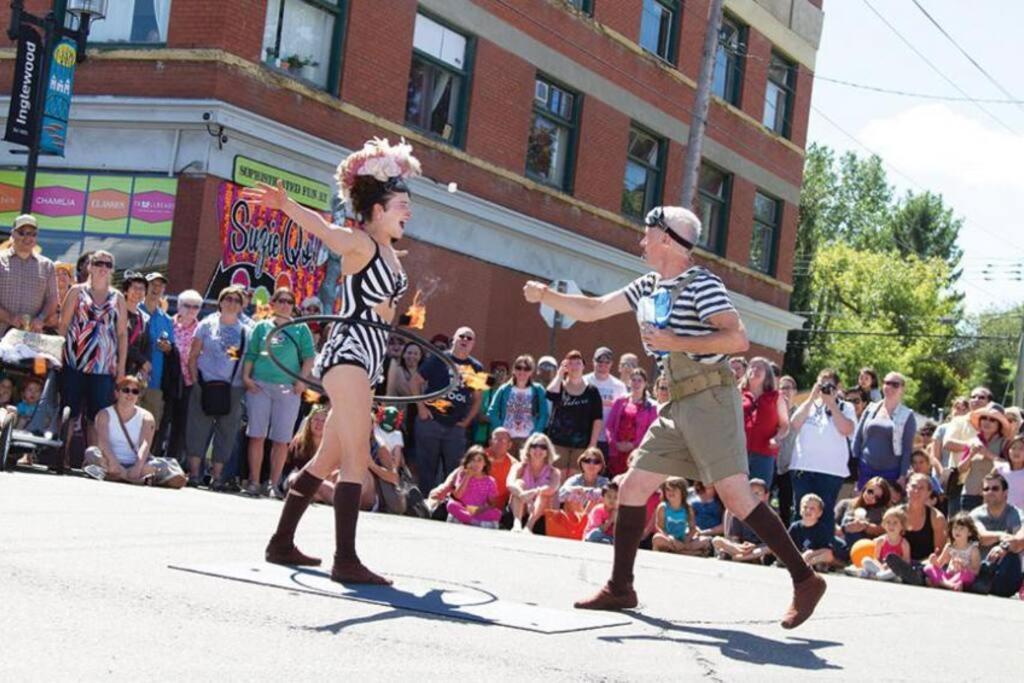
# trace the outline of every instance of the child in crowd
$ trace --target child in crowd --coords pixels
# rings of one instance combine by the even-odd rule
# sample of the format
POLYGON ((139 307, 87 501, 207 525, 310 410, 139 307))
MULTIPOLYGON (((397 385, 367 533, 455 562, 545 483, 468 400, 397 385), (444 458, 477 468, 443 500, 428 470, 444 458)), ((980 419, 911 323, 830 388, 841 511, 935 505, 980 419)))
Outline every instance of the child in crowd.
POLYGON ((1006 460, 997 460, 995 470, 1006 479, 1008 486, 1008 503, 1024 512, 1024 435, 1015 435, 1008 445, 1006 460))
POLYGON ((885 511, 882 520, 883 534, 875 539, 872 557, 865 558, 860 569, 854 566, 847 567, 847 573, 864 578, 873 578, 887 581, 892 580, 896 577, 888 567, 886 560, 891 555, 896 555, 908 563, 911 561, 911 551, 909 543, 905 538, 907 526, 907 516, 903 507, 894 507, 885 511))
POLYGON ((617 498, 619 487, 617 483, 611 482, 602 488, 602 503, 598 504, 592 508, 588 516, 588 520, 583 537, 583 541, 611 544, 614 540, 614 521, 618 502, 617 498))
POLYGON ((6 378, 0 379, 0 406, 5 406, 13 404, 14 400, 14 385, 12 379, 4 377, 6 378))
POLYGON ((661 486, 663 501, 659 505, 656 511, 655 533, 653 537, 653 550, 682 554, 704 554, 710 546, 709 540, 698 537, 694 512, 687 499, 688 484, 685 479, 678 477, 669 477, 661 486))
POLYGON ((931 586, 957 591, 961 591, 973 584, 981 565, 979 545, 980 540, 978 529, 974 519, 967 512, 959 512, 950 520, 947 532, 947 543, 939 555, 931 554, 924 569, 927 584, 931 586))
POLYGON ((834 529, 822 521, 822 517, 824 510, 824 503, 819 495, 812 493, 807 493, 800 501, 800 520, 792 523, 789 529, 789 533, 796 546, 801 550, 803 557, 808 564, 817 571, 827 571, 834 560, 833 548, 835 542, 834 529))
MULTIPOLYGON (((761 562, 768 553, 767 547, 753 531, 740 520, 730 513, 726 512, 724 524, 726 535, 715 537, 712 543, 718 559, 745 562, 761 562)), ((765 480, 754 478, 749 481, 751 489, 758 501, 768 503, 768 489, 765 480)))
POLYGON ((697 526, 698 534, 709 541, 715 536, 723 534, 723 525, 724 507, 718 498, 713 484, 706 485, 698 481, 694 485, 689 501, 694 513, 694 522, 697 526))
POLYGON ((498 491, 496 482, 489 474, 489 463, 484 450, 481 446, 473 446, 464 454, 460 470, 455 479, 453 492, 447 503, 448 522, 498 529, 502 511, 496 507, 498 491))
POLYGON ((911 457, 911 466, 908 474, 918 473, 924 475, 929 478, 932 492, 928 504, 934 506, 943 495, 943 489, 940 481, 936 474, 941 468, 936 468, 934 463, 928 453, 922 449, 913 450, 911 457))
POLYGON ((24 380, 21 390, 21 400, 17 406, 18 420, 16 426, 19 429, 26 429, 35 414, 37 406, 41 396, 43 388, 43 384, 42 380, 34 376, 30 376, 24 380))

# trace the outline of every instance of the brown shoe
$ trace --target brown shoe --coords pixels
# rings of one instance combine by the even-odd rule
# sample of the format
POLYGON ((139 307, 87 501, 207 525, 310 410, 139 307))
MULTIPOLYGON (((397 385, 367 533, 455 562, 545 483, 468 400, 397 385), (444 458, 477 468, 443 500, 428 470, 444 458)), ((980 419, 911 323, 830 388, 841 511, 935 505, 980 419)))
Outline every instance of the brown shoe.
POLYGON ((601 610, 612 611, 635 608, 639 603, 635 592, 631 587, 625 592, 614 592, 610 585, 607 584, 593 596, 587 599, 575 602, 574 607, 578 609, 601 610))
POLYGON ((810 577, 794 585, 794 595, 792 604, 786 613, 781 623, 782 627, 786 629, 794 629, 806 621, 813 613, 815 608, 827 589, 827 582, 819 575, 815 574, 810 577))
POLYGON ((331 580, 338 583, 349 584, 393 585, 392 581, 373 572, 364 566, 361 562, 348 560, 340 561, 336 559, 331 572, 331 580))
POLYGON ((308 556, 299 551, 292 542, 281 542, 275 534, 271 539, 266 548, 265 553, 265 558, 268 563, 291 566, 319 566, 321 563, 321 559, 308 556))

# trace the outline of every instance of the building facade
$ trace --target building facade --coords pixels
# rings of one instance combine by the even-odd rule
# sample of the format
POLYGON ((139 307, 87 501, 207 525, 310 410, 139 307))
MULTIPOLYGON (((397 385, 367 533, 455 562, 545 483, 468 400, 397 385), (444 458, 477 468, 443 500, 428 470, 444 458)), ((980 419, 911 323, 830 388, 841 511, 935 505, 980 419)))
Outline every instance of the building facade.
MULTIPOLYGON (((708 9, 708 0, 146 0, 118 0, 93 28, 87 60, 76 73, 65 157, 43 157, 34 202, 46 254, 71 262, 84 250, 106 247, 116 254, 119 268, 168 270, 172 291, 230 281, 271 286, 302 276, 300 288, 330 293, 338 265, 272 216, 262 223, 234 201, 239 186, 279 177, 312 208, 331 211, 335 167, 342 157, 370 137, 407 138, 424 164, 425 176, 413 182, 414 212, 403 246, 412 283, 429 296, 425 333, 449 333, 465 323, 479 331, 478 356, 484 361, 608 345, 618 352, 639 350, 635 327, 626 317, 551 333, 536 309, 521 300, 526 278, 572 280, 586 293, 618 289, 646 269, 638 256, 643 213, 653 205, 679 203, 684 155, 708 9)), ((720 274, 734 294, 756 352, 781 361, 787 330, 801 323, 788 309, 814 60, 823 22, 821 0, 727 0, 700 176, 699 211, 706 226, 696 260, 720 274)), ((0 167, 0 225, 9 227, 20 206, 23 156, 5 142, 0 167)), ((15 50, 7 41, 0 49, 0 93, 10 93, 15 50)), ((47 0, 26 3, 30 11, 45 12, 47 0)), ((8 23, 9 9, 0 7, 0 25, 8 23)))

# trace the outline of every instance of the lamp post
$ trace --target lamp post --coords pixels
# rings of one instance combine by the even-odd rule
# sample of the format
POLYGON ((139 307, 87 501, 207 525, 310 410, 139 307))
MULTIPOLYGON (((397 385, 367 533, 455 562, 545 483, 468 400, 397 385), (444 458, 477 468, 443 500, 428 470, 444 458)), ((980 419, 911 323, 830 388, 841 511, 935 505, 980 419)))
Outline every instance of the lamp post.
POLYGON ((34 121, 28 152, 21 211, 25 213, 32 213, 33 197, 37 172, 43 112, 49 79, 54 41, 66 38, 74 40, 77 46, 77 63, 86 60, 86 46, 91 22, 105 18, 107 10, 107 0, 66 0, 65 11, 77 19, 78 28, 72 29, 58 24, 58 15, 54 8, 41 18, 24 11, 24 0, 11 0, 11 20, 7 35, 13 41, 18 41, 24 24, 41 28, 43 32, 42 49, 38 64, 39 86, 35 92, 35 100, 31 110, 34 121))

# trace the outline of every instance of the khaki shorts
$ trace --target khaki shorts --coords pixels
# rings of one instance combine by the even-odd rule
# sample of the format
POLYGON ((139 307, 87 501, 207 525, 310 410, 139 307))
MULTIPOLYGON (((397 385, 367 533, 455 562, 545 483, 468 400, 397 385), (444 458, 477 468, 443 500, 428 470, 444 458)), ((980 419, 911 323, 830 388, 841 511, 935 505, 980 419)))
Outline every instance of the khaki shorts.
POLYGON ((555 459, 552 465, 561 469, 577 469, 577 460, 586 448, 576 448, 565 446, 559 446, 555 445, 555 459))
POLYGON ((652 424, 638 447, 634 467, 655 473, 712 483, 736 474, 749 474, 740 394, 734 385, 723 385, 713 387, 662 406, 658 417, 652 424))

